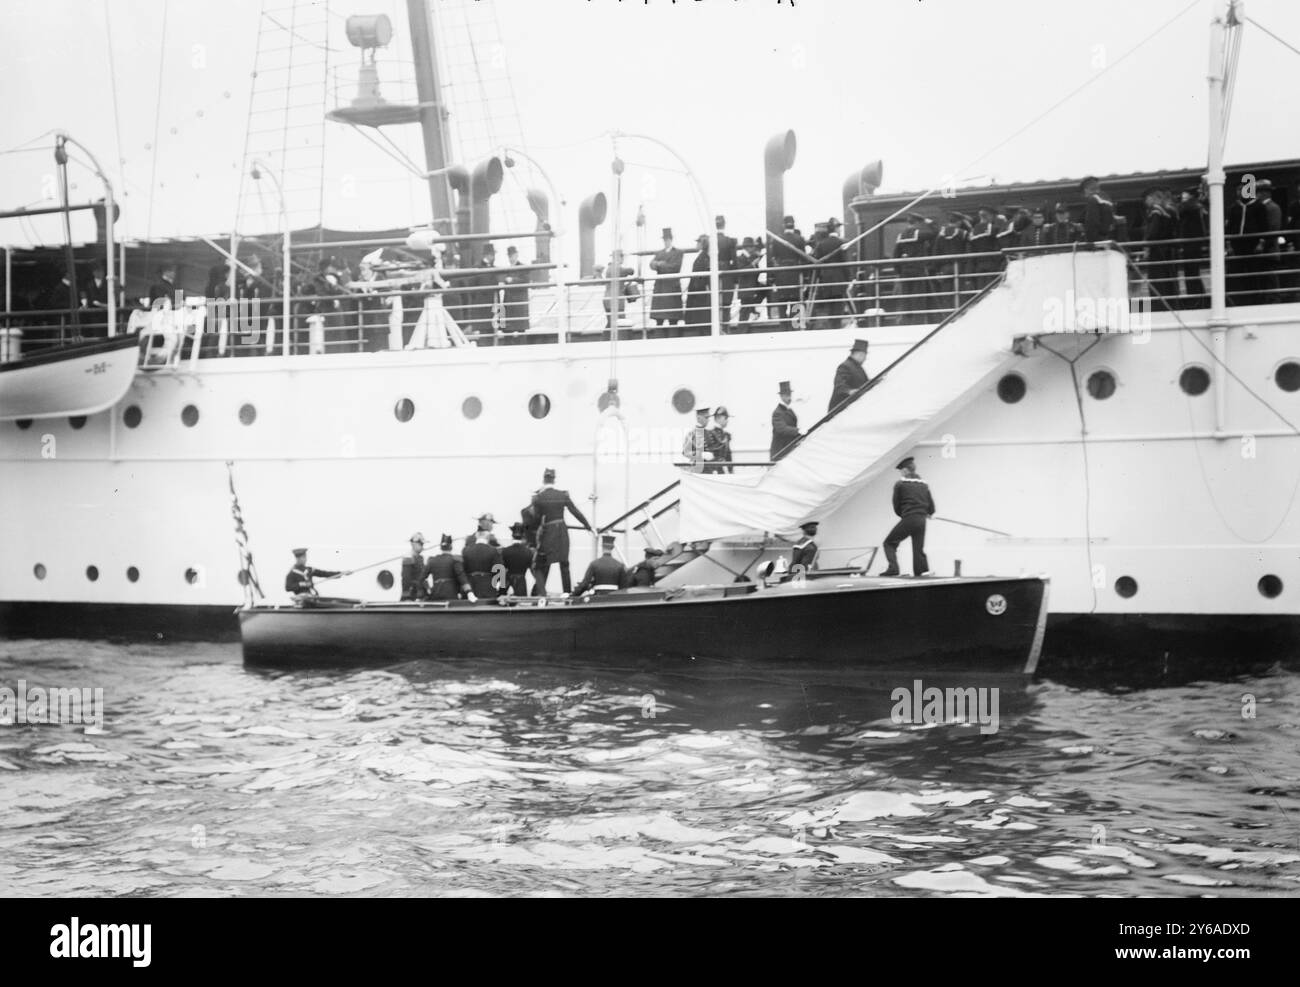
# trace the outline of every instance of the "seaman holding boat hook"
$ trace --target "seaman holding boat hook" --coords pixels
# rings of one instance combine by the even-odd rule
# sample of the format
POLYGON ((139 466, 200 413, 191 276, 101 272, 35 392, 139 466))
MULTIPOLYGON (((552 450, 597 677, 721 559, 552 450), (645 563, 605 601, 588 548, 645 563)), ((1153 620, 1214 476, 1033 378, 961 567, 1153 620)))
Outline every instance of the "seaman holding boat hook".
POLYGON ((313 580, 317 578, 332 578, 347 574, 342 572, 313 568, 307 564, 308 548, 294 548, 295 564, 285 577, 285 590, 298 598, 314 596, 318 595, 313 580))
POLYGON ((896 482, 893 493, 893 509, 900 519, 887 536, 883 545, 888 565, 880 576, 896 576, 900 574, 897 558, 897 550, 902 541, 911 538, 913 557, 913 575, 919 577, 930 571, 924 551, 926 522, 935 512, 935 504, 927 484, 917 475, 914 458, 909 456, 900 461, 896 467, 904 475, 896 482))

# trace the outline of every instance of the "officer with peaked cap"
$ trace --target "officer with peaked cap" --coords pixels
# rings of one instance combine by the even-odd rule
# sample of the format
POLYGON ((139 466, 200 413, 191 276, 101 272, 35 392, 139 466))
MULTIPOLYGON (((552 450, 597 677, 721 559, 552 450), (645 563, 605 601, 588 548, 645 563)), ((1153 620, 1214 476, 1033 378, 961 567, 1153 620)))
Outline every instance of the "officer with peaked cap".
POLYGON ((423 556, 424 544, 423 534, 417 532, 410 537, 410 553, 403 558, 401 569, 401 601, 415 601, 424 599, 427 594, 423 578, 425 565, 425 560, 423 556))
POLYGON ((502 562, 505 567, 506 591, 518 596, 528 596, 527 577, 534 567, 534 553, 527 543, 525 526, 521 521, 511 525, 512 542, 501 551, 502 562))
POLYGON ((540 520, 539 546, 535 562, 535 575, 537 594, 544 595, 551 565, 559 563, 563 592, 571 593, 571 579, 569 559, 569 537, 566 522, 566 511, 572 514, 585 530, 591 530, 591 525, 573 502, 568 491, 554 487, 556 475, 554 468, 546 468, 543 477, 543 486, 533 495, 531 503, 540 520))
POLYGON ((818 319, 823 327, 844 314, 848 283, 850 279, 849 268, 832 266, 848 261, 843 242, 835 232, 842 224, 832 216, 825 224, 826 235, 816 242, 812 256, 819 265, 815 271, 816 284, 814 306, 815 326, 818 319))
POLYGON ((729 422, 729 412, 725 406, 719 406, 713 413, 714 425, 705 432, 705 449, 708 463, 702 472, 713 474, 733 473, 731 445, 732 434, 726 429, 729 422))
POLYGON ((1101 194, 1101 183, 1095 176, 1088 176, 1081 181, 1079 187, 1085 199, 1083 226, 1083 239, 1088 243, 1112 239, 1115 234, 1115 216, 1114 203, 1101 194))
POLYGON ((449 534, 442 534, 440 541, 440 553, 429 558, 425 565, 424 578, 428 583, 427 592, 427 599, 445 601, 456 600, 463 594, 472 599, 473 595, 460 558, 452 554, 453 539, 449 534))
POLYGON ((856 339, 847 358, 837 367, 834 378, 832 392, 828 408, 828 413, 832 411, 856 391, 867 384, 869 377, 863 366, 867 355, 868 345, 866 340, 856 339))
POLYGON ((314 578, 332 578, 345 574, 338 571, 314 568, 307 564, 308 548, 294 548, 293 553, 296 562, 286 576, 285 590, 296 597, 313 596, 318 595, 314 584, 314 578))
POLYGON ((575 595, 580 596, 589 591, 604 592, 625 589, 629 586, 629 574, 627 568, 612 555, 615 544, 615 536, 608 534, 601 537, 603 555, 589 564, 583 579, 575 590, 575 595))
POLYGON ((468 581, 472 590, 471 597, 475 597, 480 601, 494 600, 505 589, 504 582, 499 575, 501 571, 502 559, 500 550, 488 542, 489 531, 480 528, 472 542, 465 545, 462 551, 462 557, 465 577, 468 581))
POLYGON ((797 228, 793 216, 785 216, 779 239, 773 238, 768 254, 769 262, 775 270, 769 271, 769 282, 774 288, 771 300, 775 306, 775 315, 778 320, 789 322, 799 302, 801 275, 800 268, 807 264, 806 242, 797 228))
MULTIPOLYGON (((655 324, 673 326, 682 320, 682 283, 680 278, 662 278, 653 282, 650 315, 655 324)), ((650 262, 650 268, 657 275, 675 275, 682 271, 684 253, 673 245, 673 234, 671 228, 663 228, 662 233, 663 249, 655 253, 650 262)))
POLYGON ((900 575, 897 558, 897 550, 902 541, 911 538, 913 559, 913 574, 920 577, 930 570, 924 550, 925 532, 928 518, 935 513, 935 505, 927 484, 917 475, 914 457, 908 456, 898 463, 896 468, 902 473, 893 490, 893 509, 899 520, 889 533, 883 543, 888 566, 881 576, 895 576, 900 575))
POLYGON ((1069 204, 1062 202, 1056 202, 1054 209, 1054 221, 1045 227, 1045 233, 1044 242, 1049 245, 1058 245, 1074 243, 1080 241, 1082 237, 1082 229, 1080 225, 1071 221, 1069 204))
POLYGON ((780 459, 790 445, 799 439, 802 433, 798 430, 798 418, 792 407, 792 389, 789 381, 781 381, 778 390, 779 402, 772 414, 772 436, 770 448, 770 460, 774 462, 780 459))

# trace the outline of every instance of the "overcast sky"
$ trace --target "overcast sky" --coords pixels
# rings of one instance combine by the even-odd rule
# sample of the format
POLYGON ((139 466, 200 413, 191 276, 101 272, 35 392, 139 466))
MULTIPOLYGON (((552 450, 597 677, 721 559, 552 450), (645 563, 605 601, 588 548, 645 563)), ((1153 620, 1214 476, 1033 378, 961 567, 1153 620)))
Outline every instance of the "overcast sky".
MULTIPOLYGON (((787 207, 806 228, 839 210, 839 190, 849 171, 881 157, 887 189, 924 189, 973 162, 962 178, 1003 181, 1193 166, 1205 161, 1205 86, 1209 22, 1223 4, 1209 0, 1052 0, 656 0, 495 0, 501 45, 479 56, 508 69, 518 104, 524 148, 543 162, 568 202, 563 219, 571 230, 580 198, 610 188, 611 130, 651 134, 671 145, 695 170, 715 212, 726 212, 732 234, 762 233, 762 149, 768 137, 789 128, 799 137, 798 161, 787 177, 787 207), (995 146, 1089 79, 1092 85, 1000 149, 995 146), (1123 55, 1175 16, 1175 21, 1128 58, 1123 55)), ((134 237, 226 233, 234 220, 261 3, 256 0, 7 0, 0 9, 0 152, 62 127, 87 144, 126 186, 124 231, 134 237)), ((1228 150, 1229 162, 1300 157, 1300 57, 1247 24, 1228 150)), ((430 217, 425 191, 386 157, 331 123, 324 201, 326 223, 350 229, 419 224, 430 217)), ((649 231, 671 224, 685 240, 703 229, 698 210, 669 156, 644 142, 623 141, 625 219, 644 207, 649 231)), ((358 56, 343 36, 343 14, 389 11, 397 37, 393 49, 379 55, 388 97, 400 96, 407 28, 404 5, 388 0, 333 1, 329 10, 331 65, 350 89, 358 56)), ((0 154, 0 209, 37 204, 49 195, 50 154, 0 154)), ((1249 0, 1245 13, 1300 48, 1300 4, 1292 0, 1249 0)), ((56 222, 6 222, 0 242, 60 241, 56 222)), ((74 200, 99 196, 95 180, 76 168, 74 200)), ((420 157, 413 127, 397 141, 420 157)))

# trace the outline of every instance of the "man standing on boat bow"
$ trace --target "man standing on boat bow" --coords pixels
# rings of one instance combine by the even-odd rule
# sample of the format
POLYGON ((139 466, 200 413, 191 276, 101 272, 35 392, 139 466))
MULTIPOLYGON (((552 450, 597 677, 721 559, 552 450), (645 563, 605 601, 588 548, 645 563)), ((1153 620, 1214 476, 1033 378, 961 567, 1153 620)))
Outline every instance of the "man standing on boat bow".
POLYGON ((563 590, 566 594, 572 592, 569 562, 569 540, 565 512, 571 512, 585 530, 592 530, 589 522, 572 501, 567 491, 555 488, 556 474, 554 468, 546 468, 543 477, 543 485, 533 496, 531 505, 540 520, 540 531, 535 573, 537 595, 544 595, 551 564, 559 563, 563 590))
POLYGON ((888 567, 879 575, 886 576, 900 576, 897 558, 897 550, 901 542, 911 538, 914 576, 922 576, 929 571, 928 561, 924 552, 926 521, 935 513, 935 504, 927 484, 917 475, 914 458, 908 456, 895 467, 904 475, 896 482, 893 494, 893 509, 900 519, 887 536, 883 545, 888 567))

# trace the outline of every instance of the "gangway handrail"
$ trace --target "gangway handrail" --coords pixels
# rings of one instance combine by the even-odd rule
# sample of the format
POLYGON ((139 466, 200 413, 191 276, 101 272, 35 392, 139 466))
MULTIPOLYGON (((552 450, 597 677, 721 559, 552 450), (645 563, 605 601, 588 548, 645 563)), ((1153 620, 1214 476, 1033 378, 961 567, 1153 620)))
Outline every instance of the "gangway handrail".
POLYGON ((680 485, 680 480, 675 480, 670 484, 631 508, 603 526, 597 529, 596 534, 605 534, 619 524, 625 521, 637 512, 646 510, 651 504, 680 485))

